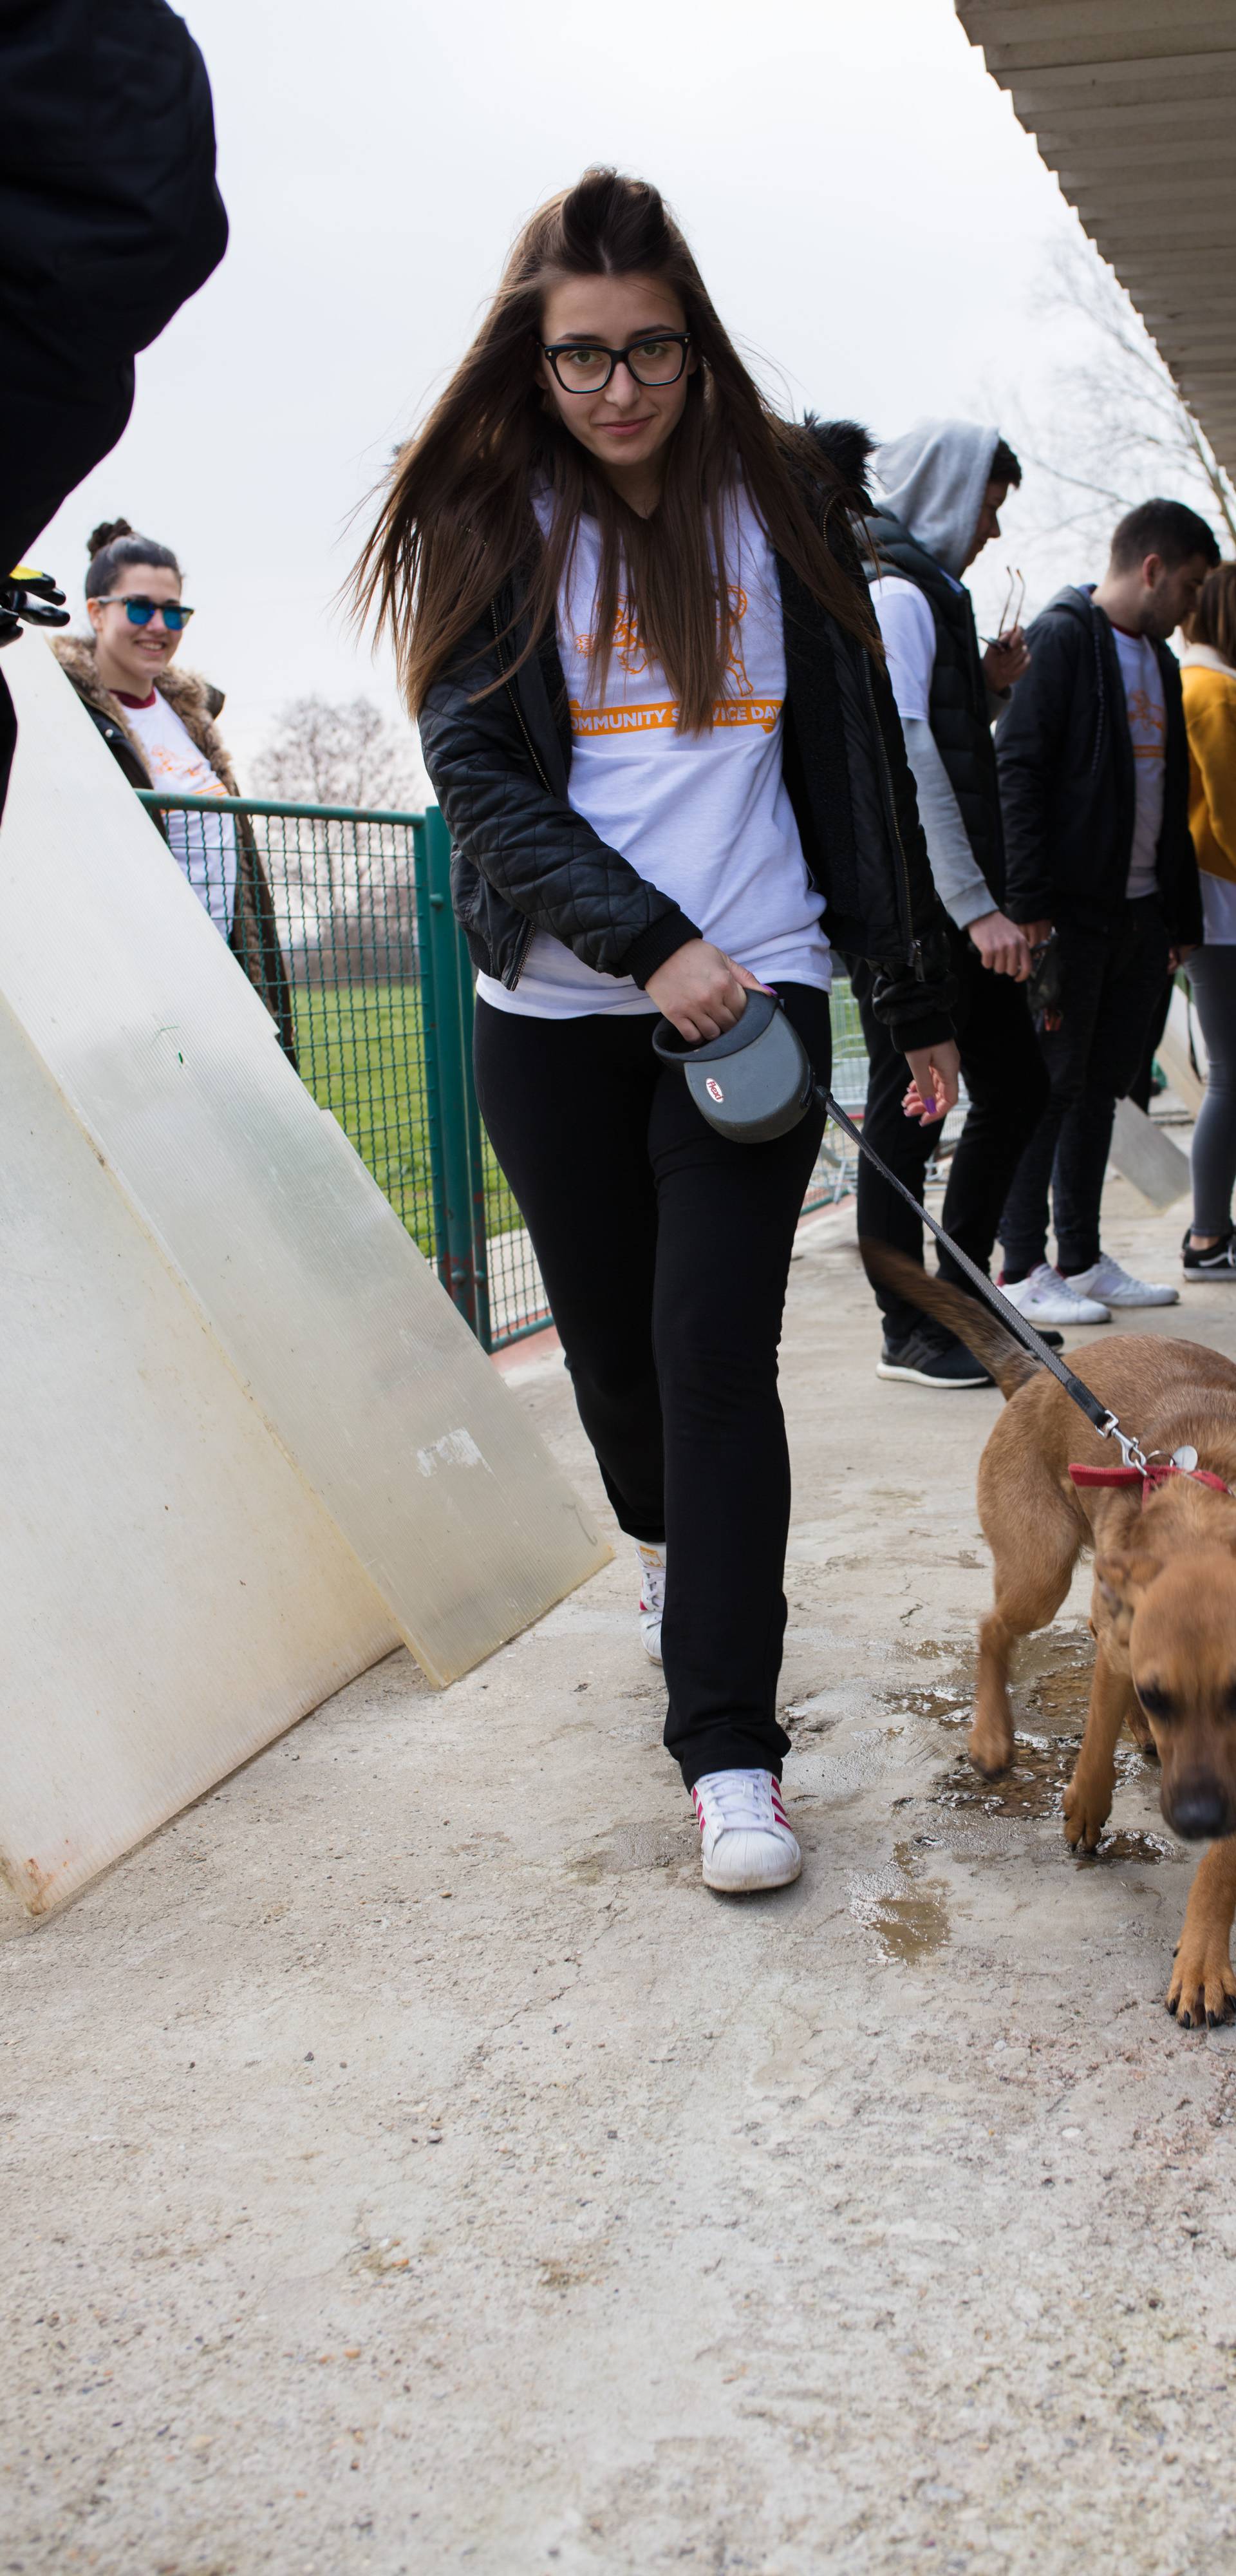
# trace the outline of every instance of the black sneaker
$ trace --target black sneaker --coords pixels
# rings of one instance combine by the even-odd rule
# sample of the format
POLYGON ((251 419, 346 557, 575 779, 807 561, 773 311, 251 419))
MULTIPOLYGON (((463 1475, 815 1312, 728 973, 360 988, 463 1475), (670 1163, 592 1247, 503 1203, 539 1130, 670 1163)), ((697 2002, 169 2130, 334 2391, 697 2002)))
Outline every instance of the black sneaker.
POLYGON ((908 1382, 943 1390, 990 1386, 993 1381, 987 1369, 956 1336, 925 1324, 914 1328, 905 1339, 893 1345, 885 1341, 875 1374, 882 1379, 908 1382))
POLYGON ((1236 1281, 1236 1230, 1230 1229, 1218 1241, 1204 1250, 1191 1245, 1189 1229, 1185 1233, 1182 1246, 1182 1268, 1186 1281, 1236 1281))

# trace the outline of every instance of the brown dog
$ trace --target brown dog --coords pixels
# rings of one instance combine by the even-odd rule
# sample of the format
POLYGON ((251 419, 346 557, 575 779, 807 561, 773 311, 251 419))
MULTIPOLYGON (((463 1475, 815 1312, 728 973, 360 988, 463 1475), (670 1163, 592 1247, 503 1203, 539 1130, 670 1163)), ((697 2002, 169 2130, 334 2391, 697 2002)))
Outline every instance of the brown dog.
MULTIPOLYGON (((1115 1747, 1123 1721, 1162 1764, 1162 1814, 1182 1839, 1212 1842, 1195 1876, 1166 2003, 1184 2027, 1225 2021, 1236 2009, 1229 1939, 1236 1905, 1236 1495, 1176 1473, 1157 1485, 1076 1486, 1068 1475, 1071 1461, 1109 1470, 1121 1463, 1051 1374, 1033 1360, 991 1310, 883 1246, 863 1244, 870 1272, 953 1330, 986 1365, 1008 1402, 982 1453, 977 1488, 979 1516, 994 1559, 994 1606, 981 1625, 971 1759, 985 1776, 1006 1769, 1014 1752, 1007 1669, 1014 1640, 1050 1623, 1065 1598, 1079 1553, 1094 1548, 1095 1576, 1091 1620, 1097 1655, 1083 1741, 1064 1803, 1066 1836, 1074 1848, 1094 1850, 1111 1810, 1115 1747)), ((1157 1463, 1187 1443, 1224 1488, 1236 1487, 1236 1364, 1189 1341, 1120 1334, 1071 1357, 1085 1383, 1157 1463)))

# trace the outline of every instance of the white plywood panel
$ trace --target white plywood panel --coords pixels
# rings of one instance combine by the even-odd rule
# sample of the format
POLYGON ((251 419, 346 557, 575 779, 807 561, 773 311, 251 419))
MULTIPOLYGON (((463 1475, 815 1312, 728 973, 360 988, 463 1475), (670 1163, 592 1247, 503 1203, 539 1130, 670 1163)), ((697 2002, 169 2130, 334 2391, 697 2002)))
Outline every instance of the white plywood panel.
POLYGON ((604 1562, 608 1549, 332 1117, 318 1109, 279 1051, 271 1022, 40 639, 28 637, 5 660, 21 731, 0 845, 0 989, 142 1223, 161 1245, 267 1421, 358 1557, 431 1679, 446 1682, 526 1625, 604 1562))
POLYGON ((195 1307, 130 1209, 5 1005, 0 1002, 0 1424, 0 1866, 30 1913, 45 1911, 399 1641, 389 1611, 241 1388, 195 1307))

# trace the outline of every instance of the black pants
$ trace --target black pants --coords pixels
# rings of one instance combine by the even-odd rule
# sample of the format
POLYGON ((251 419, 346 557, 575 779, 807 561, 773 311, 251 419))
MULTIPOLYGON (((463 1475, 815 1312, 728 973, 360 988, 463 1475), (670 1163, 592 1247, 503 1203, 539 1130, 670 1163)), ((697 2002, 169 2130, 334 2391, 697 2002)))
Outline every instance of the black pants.
POLYGON ((1047 1257, 1049 1185, 1053 1197, 1058 1267, 1066 1274, 1088 1269, 1100 1255, 1100 1206, 1116 1104, 1134 1082, 1168 971, 1168 936, 1159 899, 1155 894, 1125 904, 1115 930, 1102 932, 1058 924, 1061 973, 1061 1025, 1050 1033, 1040 1028, 1039 1041, 1050 1084, 1049 1105, 1020 1163, 999 1226, 1008 1276, 1021 1279, 1047 1257))
MULTIPOLYGON (((984 967, 971 940, 958 936, 953 943, 958 989, 954 1020, 970 1107, 951 1162, 941 1221, 973 1261, 988 1270, 1003 1204, 1023 1152, 1048 1102, 1048 1083, 1022 987, 984 967)), ((923 1128, 905 1116, 901 1105, 909 1069, 870 1004, 871 970, 856 961, 852 976, 870 1062, 864 1132, 885 1161, 921 1200, 925 1173, 938 1139, 939 1127, 923 1128)), ((890 1245, 922 1263, 923 1229, 920 1220, 866 1162, 860 1159, 857 1189, 858 1235, 890 1245)), ((873 1281, 889 1344, 894 1350, 922 1320, 916 1308, 873 1281)), ((944 1248, 940 1248, 939 1275, 966 1289, 970 1285, 944 1248)))
MULTIPOLYGON (((652 1055, 652 1018, 595 1015, 557 1022, 510 1014, 478 1002, 475 1026, 476 1083, 483 1120, 529 1229, 571 1375, 576 1402, 620 1526, 637 1539, 667 1543, 668 1578, 662 1644, 669 1705, 664 1736, 687 1785, 714 1768, 779 1767, 789 1741, 774 1715, 787 1607, 782 1589, 790 1506, 788 1449, 777 1385, 777 1352, 793 1234, 821 1139, 822 1113, 813 1110, 786 1137, 749 1147, 719 1137, 694 1107, 681 1074, 652 1055)), ((823 1080, 831 1055, 827 996, 789 985, 782 998, 823 1080)))

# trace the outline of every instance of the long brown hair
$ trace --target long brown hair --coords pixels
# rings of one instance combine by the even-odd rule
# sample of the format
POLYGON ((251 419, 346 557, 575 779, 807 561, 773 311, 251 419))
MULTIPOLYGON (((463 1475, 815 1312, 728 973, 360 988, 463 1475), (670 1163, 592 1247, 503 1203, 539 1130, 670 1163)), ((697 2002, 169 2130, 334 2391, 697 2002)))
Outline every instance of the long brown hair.
POLYGON ((732 613, 723 577, 725 508, 739 470, 775 550, 838 623, 878 655, 879 643, 864 584, 839 565, 826 533, 830 512, 847 504, 845 485, 805 427, 782 422, 766 403, 715 313, 685 239, 654 186, 598 167, 542 207, 519 234, 487 318, 422 430, 398 453, 377 522, 356 566, 354 596, 358 617, 377 609, 377 626, 392 637, 401 685, 412 714, 517 568, 526 571, 529 632, 513 670, 550 625, 582 512, 596 519, 600 541, 596 631, 602 670, 613 636, 620 586, 649 655, 665 670, 680 702, 684 730, 707 731, 724 688, 732 613), (648 519, 626 505, 548 402, 536 373, 544 295, 563 276, 654 276, 680 298, 696 360, 681 418, 669 442, 662 496, 648 519), (551 534, 542 544, 529 495, 541 484, 553 499, 551 534))
POLYGON ((1207 573, 1191 618, 1187 622, 1186 631, 1189 643, 1209 646, 1236 667, 1236 563, 1227 560, 1207 573))

